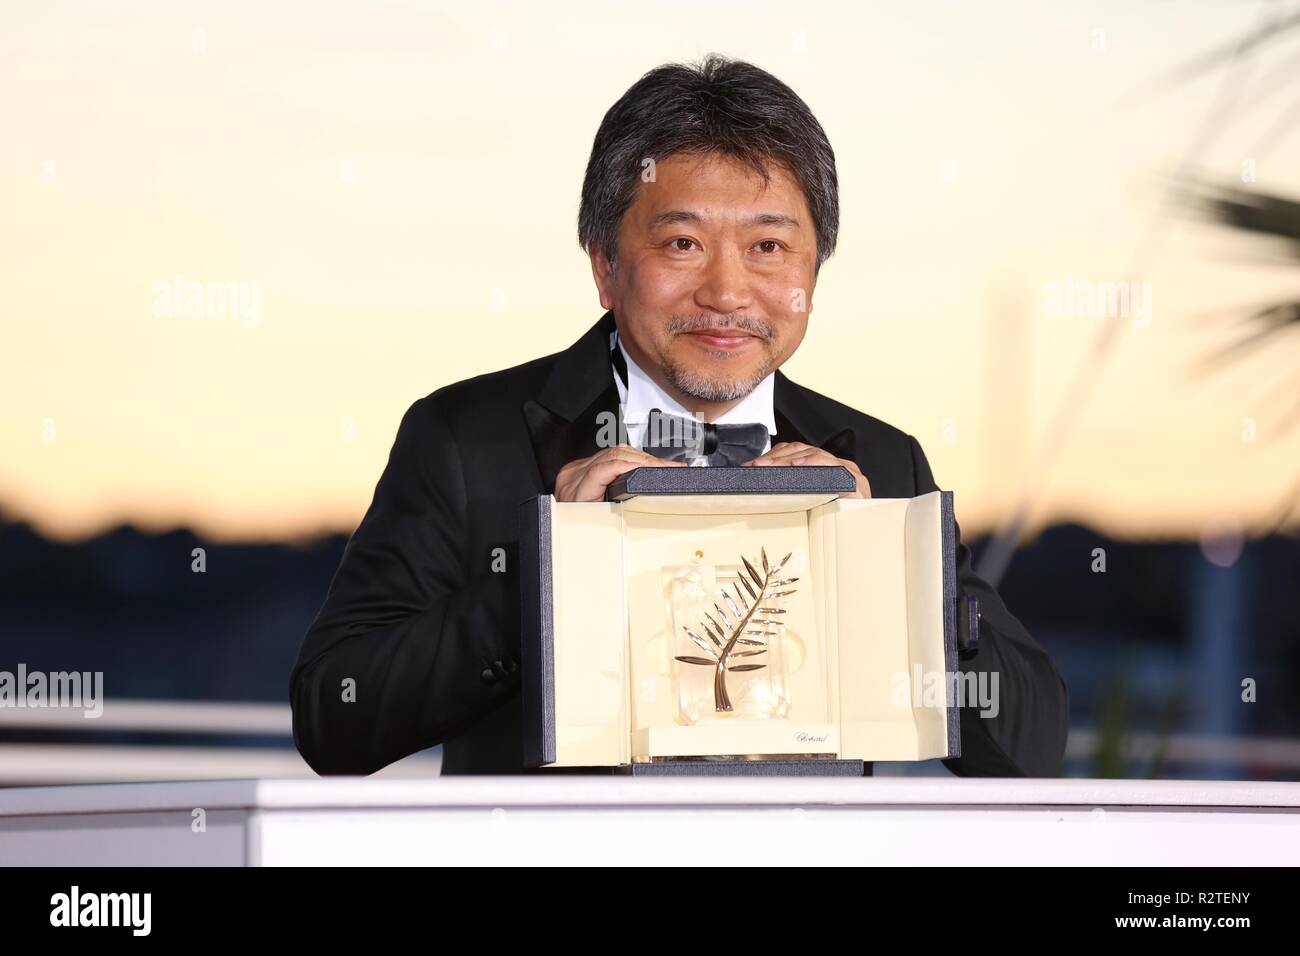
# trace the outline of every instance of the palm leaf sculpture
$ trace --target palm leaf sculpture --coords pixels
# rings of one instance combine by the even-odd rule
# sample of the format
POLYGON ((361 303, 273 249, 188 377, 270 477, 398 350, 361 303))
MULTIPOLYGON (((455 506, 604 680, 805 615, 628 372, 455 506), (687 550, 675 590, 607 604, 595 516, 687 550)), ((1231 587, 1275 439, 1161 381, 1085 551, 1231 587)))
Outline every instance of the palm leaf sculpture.
POLYGON ((770 568, 765 549, 760 548, 762 575, 746 557, 741 557, 745 570, 733 584, 735 600, 723 586, 720 590, 722 605, 715 601, 714 606, 718 620, 706 611, 702 622, 694 629, 684 626, 685 633, 709 656, 701 657, 682 655, 674 657, 679 662, 715 668, 714 693, 716 712, 729 712, 733 710, 726 683, 726 673, 751 671, 766 667, 764 663, 732 663, 733 659, 751 657, 768 653, 766 638, 778 636, 780 631, 773 629, 782 622, 768 616, 785 614, 785 609, 769 606, 771 601, 796 592, 788 587, 799 578, 780 579, 779 574, 791 556, 792 551, 770 568))

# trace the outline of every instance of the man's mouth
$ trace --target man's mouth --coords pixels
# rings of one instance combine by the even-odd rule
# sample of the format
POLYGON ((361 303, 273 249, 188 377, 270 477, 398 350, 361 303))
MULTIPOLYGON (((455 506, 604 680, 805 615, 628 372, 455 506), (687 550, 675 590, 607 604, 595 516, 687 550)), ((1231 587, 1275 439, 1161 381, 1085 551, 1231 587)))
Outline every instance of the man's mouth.
POLYGON ((711 328, 692 331, 685 334, 692 337, 701 344, 713 349, 724 350, 737 350, 743 348, 758 337, 751 333, 735 328, 711 328))

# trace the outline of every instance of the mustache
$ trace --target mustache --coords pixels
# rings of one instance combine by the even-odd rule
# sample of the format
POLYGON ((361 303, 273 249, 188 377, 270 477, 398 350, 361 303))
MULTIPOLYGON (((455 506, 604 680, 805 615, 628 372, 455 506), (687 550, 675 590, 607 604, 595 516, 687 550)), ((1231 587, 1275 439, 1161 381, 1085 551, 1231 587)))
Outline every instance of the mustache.
POLYGON ((666 332, 673 334, 733 328, 739 329, 766 340, 773 339, 775 332, 773 325, 761 319, 742 315, 731 316, 720 320, 716 317, 702 314, 694 316, 673 315, 665 327, 666 332))

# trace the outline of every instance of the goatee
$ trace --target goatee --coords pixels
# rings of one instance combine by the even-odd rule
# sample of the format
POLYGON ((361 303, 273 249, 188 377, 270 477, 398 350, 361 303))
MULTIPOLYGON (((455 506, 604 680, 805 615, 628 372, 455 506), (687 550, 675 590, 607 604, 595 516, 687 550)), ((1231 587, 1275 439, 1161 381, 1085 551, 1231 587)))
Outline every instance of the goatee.
MULTIPOLYGON (((723 370, 703 372, 685 367, 669 358, 662 364, 663 371, 672 386, 682 394, 704 401, 715 402, 728 402, 738 400, 751 393, 774 369, 770 350, 760 367, 745 377, 728 376, 723 370)), ((705 315, 690 317, 674 315, 664 330, 670 334, 686 334, 707 330, 741 329, 756 337, 766 349, 776 332, 769 322, 742 315, 731 316, 720 323, 716 317, 705 315)), ((721 360, 719 364, 723 366, 732 353, 716 349, 714 353, 721 360)))

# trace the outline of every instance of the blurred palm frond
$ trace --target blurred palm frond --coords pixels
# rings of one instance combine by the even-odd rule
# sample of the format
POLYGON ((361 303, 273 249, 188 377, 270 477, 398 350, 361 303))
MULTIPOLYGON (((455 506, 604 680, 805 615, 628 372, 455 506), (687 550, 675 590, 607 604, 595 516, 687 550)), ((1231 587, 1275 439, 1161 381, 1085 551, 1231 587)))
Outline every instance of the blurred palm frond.
POLYGON ((1300 201, 1274 195, 1249 191, 1238 188, 1222 188, 1218 190, 1207 190, 1202 201, 1210 215, 1227 226, 1295 244, 1289 253, 1300 262, 1300 201))
POLYGON ((1249 31, 1198 56, 1171 71, 1166 80, 1170 86, 1192 81, 1218 68, 1223 67, 1250 54, 1256 54, 1265 47, 1276 43, 1287 36, 1300 35, 1300 11, 1295 11, 1288 15, 1283 15, 1262 23, 1249 31))
MULTIPOLYGON (((1287 13, 1283 3, 1260 2, 1256 24, 1240 34, 1176 67, 1156 82, 1167 87, 1180 86, 1217 70, 1222 73, 1220 84, 1183 155, 1182 162, 1134 256, 1133 275, 1148 274, 1161 249, 1161 239, 1176 216, 1170 214, 1180 191, 1191 198, 1195 206, 1226 226, 1286 240, 1286 260, 1300 265, 1300 203, 1280 197, 1240 190, 1210 190, 1198 170, 1214 144, 1237 119, 1277 93, 1287 91, 1298 75, 1295 66, 1300 51, 1293 50, 1260 81, 1264 89, 1242 104, 1250 76, 1263 55, 1278 47, 1280 41, 1300 38, 1300 8, 1287 13)), ((1019 544, 1037 495, 1095 389, 1105 363, 1113 352, 1117 323, 1103 325, 1067 387, 1066 396, 1048 431, 1052 439, 1039 454, 1034 484, 1027 483, 1011 513, 979 558, 977 572, 996 587, 1003 577, 1019 544)), ((1275 341, 1283 330, 1300 327, 1300 294, 1295 302, 1268 303, 1244 318, 1252 331, 1205 364, 1275 341)), ((1258 160, 1300 127, 1300 102, 1297 98, 1255 145, 1252 157, 1258 160)), ((1269 533, 1280 529, 1300 504, 1299 484, 1279 506, 1280 518, 1269 526, 1269 533)), ((1113 757, 1103 754, 1098 760, 1113 770, 1113 757)), ((1299 405, 1290 425, 1300 420, 1299 405)))
MULTIPOLYGON (((1249 191, 1233 187, 1202 187, 1195 198, 1200 209, 1206 216, 1226 227, 1283 242, 1289 260, 1300 267, 1300 201, 1272 194, 1249 191)), ((1300 329, 1300 293, 1292 300, 1284 300, 1254 308, 1241 319, 1247 327, 1247 332, 1204 360, 1202 367, 1214 366, 1275 341, 1284 335, 1300 329)))

